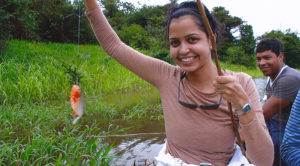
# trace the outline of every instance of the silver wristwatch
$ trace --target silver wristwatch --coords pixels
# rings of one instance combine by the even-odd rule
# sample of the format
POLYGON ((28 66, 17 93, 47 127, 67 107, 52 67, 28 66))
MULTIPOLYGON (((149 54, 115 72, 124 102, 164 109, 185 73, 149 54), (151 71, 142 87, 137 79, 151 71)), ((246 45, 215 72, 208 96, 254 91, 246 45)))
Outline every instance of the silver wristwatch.
POLYGON ((238 116, 246 114, 251 110, 252 104, 251 102, 250 102, 246 104, 242 107, 242 109, 234 111, 236 112, 238 116))

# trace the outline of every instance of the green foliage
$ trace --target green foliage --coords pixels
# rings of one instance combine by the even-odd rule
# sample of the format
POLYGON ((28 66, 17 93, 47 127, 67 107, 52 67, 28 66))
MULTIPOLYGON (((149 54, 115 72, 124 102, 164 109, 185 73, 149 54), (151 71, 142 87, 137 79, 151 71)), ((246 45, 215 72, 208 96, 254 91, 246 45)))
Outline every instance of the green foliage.
POLYGON ((117 14, 121 11, 119 10, 120 6, 120 0, 101 0, 101 3, 104 7, 105 8, 104 13, 108 18, 112 18, 116 16, 117 16, 117 14))
POLYGON ((240 39, 238 41, 238 45, 243 48, 243 49, 247 55, 252 56, 254 56, 255 52, 254 52, 256 44, 256 40, 255 40, 252 28, 252 27, 253 26, 244 24, 239 27, 240 35, 240 39))
POLYGON ((285 32, 277 31, 273 30, 272 32, 266 33, 258 38, 258 39, 269 38, 277 38, 281 40, 283 42, 284 46, 284 51, 285 63, 290 66, 294 68, 299 68, 300 66, 300 38, 298 37, 296 32, 292 32, 289 30, 288 30, 285 32))
POLYGON ((63 64, 62 66, 65 68, 65 73, 69 74, 70 78, 70 85, 75 85, 73 84, 79 85, 79 83, 83 76, 82 75, 78 70, 78 66, 75 66, 63 64))
POLYGON ((221 62, 221 64, 220 64, 222 69, 225 69, 237 72, 243 72, 248 74, 254 78, 264 77, 264 76, 258 67, 252 68, 247 67, 243 65, 232 64, 227 62, 225 63, 221 62))
POLYGON ((80 30, 80 39, 81 43, 89 43, 93 42, 96 43, 96 40, 84 13, 85 10, 83 1, 74 1, 73 5, 70 0, 66 0, 38 1, 39 0, 7 0, 2 3, 0 7, 0 13, 4 13, 0 15, 0 21, 6 23, 1 26, 1 34, 6 38, 40 41, 65 42, 70 42, 77 43, 79 37, 78 32, 80 30), (80 22, 80 29, 78 26, 80 22))
POLYGON ((291 67, 298 68, 300 67, 300 38, 294 33, 289 33, 285 35, 280 39, 283 41, 285 49, 285 54, 284 52, 285 58, 286 65, 287 64, 291 66, 291 67))
POLYGON ((108 20, 110 24, 114 29, 114 30, 118 31, 125 26, 125 27, 129 25, 127 21, 129 16, 136 11, 135 10, 134 5, 128 2, 122 2, 119 0, 101 0, 101 3, 104 8, 104 10, 103 12, 108 20))
POLYGON ((37 12, 30 9, 28 6, 31 6, 32 2, 33 1, 23 0, 7 0, 5 1, 1 1, 0 10, 1 15, 0 13, 1 30, 1 34, 4 38, 8 38, 12 37, 20 39, 38 39, 39 37, 35 32, 35 30, 39 27, 36 23, 35 18, 37 16, 37 12))
POLYGON ((280 39, 283 35, 284 37, 284 33, 281 31, 277 30, 273 30, 269 32, 268 32, 257 38, 259 40, 265 38, 279 38, 280 39))
POLYGON ((243 48, 235 46, 234 46, 227 48, 226 54, 231 55, 225 59, 226 63, 233 64, 237 64, 246 66, 252 68, 256 67, 256 63, 255 56, 253 54, 251 55, 246 54, 243 48))
POLYGON ((241 18, 237 17, 234 17, 229 14, 229 10, 228 12, 224 7, 214 7, 212 13, 212 14, 220 24, 221 26, 221 45, 219 49, 220 54, 223 55, 225 55, 222 53, 225 53, 226 49, 234 44, 235 40, 233 34, 243 22, 241 18))
POLYGON ((255 46, 256 42, 253 33, 252 26, 250 25, 244 24, 244 22, 241 18, 234 16, 229 15, 229 11, 228 11, 223 7, 214 7, 212 13, 216 19, 224 26, 221 30, 221 42, 218 47, 218 51, 221 56, 219 56, 221 61, 228 63, 244 65, 253 69, 256 65, 255 61, 256 62, 254 54, 255 46), (232 35, 239 33, 239 35, 232 35))
POLYGON ((166 49, 162 49, 158 50, 152 50, 152 56, 156 58, 160 59, 167 62, 171 64, 175 64, 175 63, 170 55, 170 51, 166 49))
POLYGON ((95 126, 91 125, 91 127, 85 126, 72 126, 69 112, 62 110, 67 108, 68 104, 64 102, 59 106, 54 106, 48 107, 44 105, 40 106, 29 105, 25 103, 11 106, 0 106, 0 161, 1 165, 47 165, 51 164, 64 165, 95 165, 109 165, 109 162, 113 159, 108 154, 112 147, 106 144, 104 144, 94 135, 101 131, 101 129, 95 126))
POLYGON ((130 26, 124 26, 118 33, 118 34, 122 41, 131 46, 131 47, 143 49, 149 49, 150 47, 150 41, 149 39, 150 37, 146 31, 139 25, 135 24, 131 24, 130 26))
POLYGON ((151 41, 151 48, 152 50, 154 46, 157 49, 169 49, 168 42, 166 35, 166 28, 165 24, 166 20, 166 11, 168 7, 168 5, 165 6, 144 6, 140 9, 137 9, 128 19, 128 24, 137 24, 144 28, 147 32, 149 37, 151 41))

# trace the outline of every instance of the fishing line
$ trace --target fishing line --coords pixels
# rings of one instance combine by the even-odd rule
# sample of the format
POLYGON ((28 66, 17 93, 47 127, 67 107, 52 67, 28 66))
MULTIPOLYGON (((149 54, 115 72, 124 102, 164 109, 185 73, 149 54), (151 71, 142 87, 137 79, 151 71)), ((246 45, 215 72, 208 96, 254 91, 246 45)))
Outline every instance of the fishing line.
MULTIPOLYGON (((77 36, 78 34, 77 39, 77 61, 75 69, 77 70, 79 66, 80 60, 79 61, 80 55, 80 23, 81 15, 80 11, 81 13, 80 6, 80 0, 77 0, 78 6, 78 16, 77 14, 78 18, 78 31, 77 36)), ((77 76, 75 82, 76 80, 76 85, 80 84, 79 83, 79 76, 77 76)))
POLYGON ((77 84, 78 86, 80 78, 80 74, 78 73, 78 69, 80 65, 80 40, 81 20, 81 11, 80 0, 76 0, 73 4, 75 7, 77 2, 78 12, 78 14, 72 14, 78 17, 77 34, 77 47, 74 48, 74 53, 76 50, 77 54, 77 57, 73 59, 72 64, 68 66, 70 74, 74 76, 76 86, 77 84), (73 64, 75 65, 72 65, 73 64))
POLYGON ((80 47, 80 21, 81 17, 80 8, 80 4, 79 0, 77 1, 78 3, 78 34, 77 38, 78 36, 77 47, 77 68, 79 65, 79 57, 80 53, 79 55, 80 47))

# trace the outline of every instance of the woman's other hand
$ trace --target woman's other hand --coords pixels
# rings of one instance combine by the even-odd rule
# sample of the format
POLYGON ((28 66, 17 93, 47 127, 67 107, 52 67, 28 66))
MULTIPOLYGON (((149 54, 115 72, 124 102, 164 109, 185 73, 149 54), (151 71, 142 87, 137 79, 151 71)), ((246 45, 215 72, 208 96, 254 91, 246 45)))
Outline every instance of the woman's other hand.
POLYGON ((247 95, 236 78, 232 76, 226 75, 222 76, 218 76, 217 75, 216 80, 214 83, 215 90, 226 100, 229 102, 231 102, 234 108, 236 109, 240 109, 246 104, 249 102, 249 99, 247 95))
MULTIPOLYGON (((238 110, 242 109, 244 105, 250 102, 250 100, 249 98, 242 87, 241 86, 239 82, 235 77, 228 75, 224 75, 222 76, 217 76, 216 79, 213 84, 215 88, 216 91, 226 100, 231 103, 234 109, 234 110, 238 110)), ((255 114, 254 113, 252 109, 249 113, 239 116, 240 122, 240 123, 245 124, 246 124, 250 123, 253 119, 255 114)))

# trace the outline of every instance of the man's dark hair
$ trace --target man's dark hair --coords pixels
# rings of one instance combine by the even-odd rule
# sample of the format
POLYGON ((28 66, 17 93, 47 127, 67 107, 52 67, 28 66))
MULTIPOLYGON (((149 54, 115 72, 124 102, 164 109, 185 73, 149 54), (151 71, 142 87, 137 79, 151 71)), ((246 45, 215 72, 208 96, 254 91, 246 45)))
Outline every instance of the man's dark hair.
POLYGON ((259 43, 257 44, 256 49, 256 54, 259 53, 270 50, 276 54, 278 57, 280 53, 284 53, 284 48, 283 44, 279 39, 275 38, 263 38, 265 39, 261 39, 259 43))

